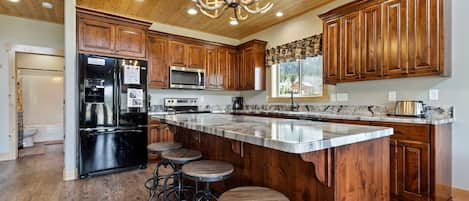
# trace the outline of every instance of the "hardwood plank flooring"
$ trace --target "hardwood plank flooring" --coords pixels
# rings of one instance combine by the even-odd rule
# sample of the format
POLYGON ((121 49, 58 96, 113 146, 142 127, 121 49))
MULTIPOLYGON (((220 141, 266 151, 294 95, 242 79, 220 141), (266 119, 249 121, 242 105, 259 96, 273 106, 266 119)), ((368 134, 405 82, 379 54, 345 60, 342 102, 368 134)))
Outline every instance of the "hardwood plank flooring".
MULTIPOLYGON (((13 161, 0 162, 0 201, 141 201, 147 199, 148 193, 144 186, 145 180, 151 176, 154 165, 150 164, 146 170, 136 170, 108 175, 94 177, 83 180, 65 182, 62 180, 63 162, 63 145, 47 145, 47 153, 42 155, 29 156, 13 161)), ((167 170, 162 171, 167 173, 167 170)))

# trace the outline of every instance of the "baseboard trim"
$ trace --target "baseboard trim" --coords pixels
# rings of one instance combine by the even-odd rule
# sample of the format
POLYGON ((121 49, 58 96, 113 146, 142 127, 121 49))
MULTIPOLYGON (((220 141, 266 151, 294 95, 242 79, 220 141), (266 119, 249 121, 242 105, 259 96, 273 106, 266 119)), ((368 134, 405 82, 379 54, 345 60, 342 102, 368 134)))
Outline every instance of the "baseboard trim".
POLYGON ((72 181, 77 179, 78 177, 78 172, 77 168, 75 168, 71 170, 64 169, 63 172, 63 180, 66 181, 72 181))
POLYGON ((454 188, 453 186, 452 190, 453 194, 453 201, 469 201, 469 190, 462 189, 458 188, 454 188))
POLYGON ((1 153, 0 156, 0 161, 5 161, 14 160, 16 159, 15 156, 14 156, 10 153, 1 153))

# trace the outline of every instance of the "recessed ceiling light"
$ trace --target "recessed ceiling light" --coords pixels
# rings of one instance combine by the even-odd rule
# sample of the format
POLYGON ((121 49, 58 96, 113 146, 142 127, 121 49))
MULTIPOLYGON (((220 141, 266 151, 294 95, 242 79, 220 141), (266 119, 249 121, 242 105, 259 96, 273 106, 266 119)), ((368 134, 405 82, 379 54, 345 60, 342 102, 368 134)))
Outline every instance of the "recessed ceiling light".
POLYGON ((234 26, 239 24, 240 23, 236 20, 232 20, 231 19, 230 24, 234 26))
POLYGON ((8 0, 10 2, 17 3, 21 0, 8 0))
POLYGON ((187 13, 190 15, 195 15, 199 12, 195 9, 193 8, 191 8, 187 10, 187 13))
POLYGON ((135 0, 138 2, 144 2, 144 0, 135 0))
POLYGON ((48 2, 42 2, 42 7, 48 9, 52 9, 53 8, 53 4, 52 4, 48 2))
POLYGON ((277 18, 278 17, 282 17, 284 14, 284 13, 279 11, 279 12, 276 13, 277 18))

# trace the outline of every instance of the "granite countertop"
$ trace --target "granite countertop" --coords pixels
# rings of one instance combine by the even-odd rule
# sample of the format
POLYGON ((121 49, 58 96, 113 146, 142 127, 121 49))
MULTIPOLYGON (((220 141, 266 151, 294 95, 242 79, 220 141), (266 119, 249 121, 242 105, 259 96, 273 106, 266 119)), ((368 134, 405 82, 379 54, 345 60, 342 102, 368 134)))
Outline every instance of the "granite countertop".
POLYGON ((174 115, 155 115, 151 117, 165 123, 227 138, 286 152, 299 154, 321 150, 379 138, 389 136, 393 134, 393 129, 384 127, 354 125, 290 119, 244 116, 225 114, 176 114, 174 115))
POLYGON ((339 114, 316 112, 305 112, 283 111, 261 110, 238 110, 231 113, 240 114, 258 114, 273 115, 278 114, 291 116, 295 116, 305 118, 311 118, 334 119, 350 120, 365 121, 374 121, 387 122, 402 123, 423 124, 427 124, 436 125, 452 123, 456 120, 452 117, 431 117, 427 118, 405 117, 394 116, 382 115, 375 115, 371 116, 367 115, 345 114, 339 114))

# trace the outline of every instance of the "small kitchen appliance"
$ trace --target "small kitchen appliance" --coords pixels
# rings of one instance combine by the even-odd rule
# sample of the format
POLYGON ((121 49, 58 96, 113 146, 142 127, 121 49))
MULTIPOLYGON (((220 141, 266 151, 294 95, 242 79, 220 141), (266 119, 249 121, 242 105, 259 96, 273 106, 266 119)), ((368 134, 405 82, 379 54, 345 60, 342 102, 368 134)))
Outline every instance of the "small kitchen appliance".
POLYGON ((415 117, 422 118, 425 116, 425 104, 422 102, 424 101, 397 101, 395 106, 395 110, 394 115, 397 116, 415 117))
POLYGON ((232 100, 232 109, 235 110, 243 110, 243 101, 244 103, 243 97, 233 97, 232 100))

